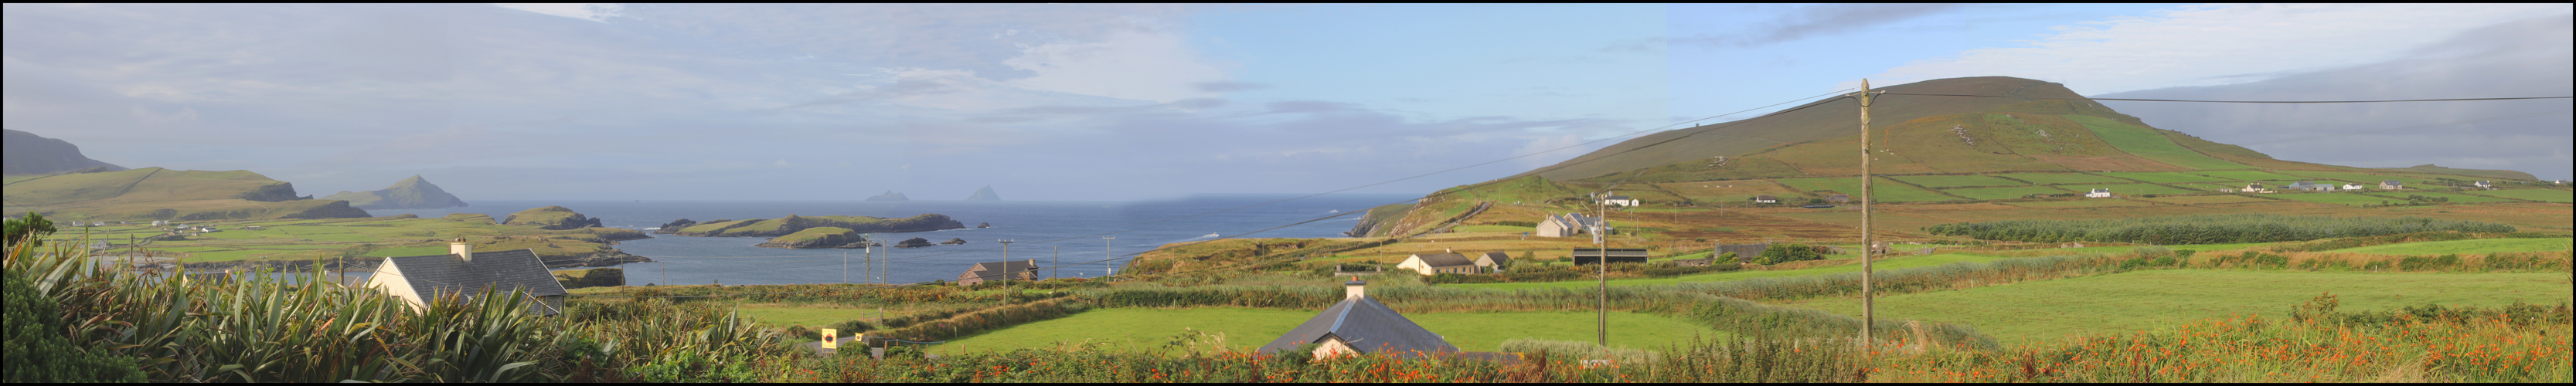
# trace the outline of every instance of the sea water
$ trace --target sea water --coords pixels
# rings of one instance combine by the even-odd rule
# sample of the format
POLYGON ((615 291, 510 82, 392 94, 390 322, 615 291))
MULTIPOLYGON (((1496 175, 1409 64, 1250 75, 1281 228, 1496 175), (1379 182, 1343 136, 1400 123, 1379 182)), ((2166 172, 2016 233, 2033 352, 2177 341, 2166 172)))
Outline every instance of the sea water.
MULTIPOLYGON (((975 263, 1006 261, 1002 240, 1010 240, 1007 260, 1036 260, 1046 276, 1095 278, 1112 273, 1136 254, 1172 243, 1231 237, 1274 238, 1342 238, 1369 207, 1411 201, 1416 195, 1336 194, 1277 202, 1295 195, 1204 195, 1165 200, 1117 202, 1097 201, 671 201, 478 200, 469 207, 426 210, 369 210, 375 217, 409 214, 435 218, 452 213, 480 213, 500 220, 517 211, 546 206, 561 206, 602 221, 601 226, 645 230, 682 218, 703 222, 806 216, 846 215, 897 218, 933 213, 946 215, 963 223, 968 228, 936 231, 867 234, 887 247, 874 248, 874 257, 885 269, 883 283, 907 283, 954 279, 975 263), (892 244, 915 236, 937 242, 961 238, 967 244, 895 249, 892 244)), ((651 239, 621 241, 614 248, 657 261, 621 265, 630 285, 862 283, 879 281, 868 276, 866 249, 786 249, 754 247, 767 239, 755 237, 695 237, 657 234, 651 239)))

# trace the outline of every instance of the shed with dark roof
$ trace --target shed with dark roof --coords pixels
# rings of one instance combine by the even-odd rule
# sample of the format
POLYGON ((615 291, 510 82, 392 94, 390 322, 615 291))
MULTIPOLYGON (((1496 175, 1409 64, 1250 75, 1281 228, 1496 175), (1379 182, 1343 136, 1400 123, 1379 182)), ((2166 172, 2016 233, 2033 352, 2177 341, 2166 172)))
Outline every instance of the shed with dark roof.
POLYGON ((1461 254, 1453 252, 1413 254, 1395 266, 1400 269, 1412 270, 1426 276, 1441 273, 1474 273, 1476 266, 1475 260, 1461 254))
POLYGON ((1034 263, 1034 259, 1029 260, 979 263, 972 266, 955 280, 958 285, 972 285, 990 281, 1025 280, 1038 280, 1038 268, 1034 263))
POLYGON ((1488 252, 1478 256, 1474 263, 1481 272, 1488 273, 1498 273, 1509 266, 1509 256, 1504 252, 1488 252))
POLYGON ((1438 334, 1430 332, 1385 305, 1365 296, 1364 281, 1354 280, 1346 283, 1346 298, 1259 349, 1262 353, 1277 354, 1310 343, 1319 345, 1314 352, 1319 358, 1345 353, 1386 353, 1409 356, 1436 353, 1455 353, 1461 351, 1438 334))

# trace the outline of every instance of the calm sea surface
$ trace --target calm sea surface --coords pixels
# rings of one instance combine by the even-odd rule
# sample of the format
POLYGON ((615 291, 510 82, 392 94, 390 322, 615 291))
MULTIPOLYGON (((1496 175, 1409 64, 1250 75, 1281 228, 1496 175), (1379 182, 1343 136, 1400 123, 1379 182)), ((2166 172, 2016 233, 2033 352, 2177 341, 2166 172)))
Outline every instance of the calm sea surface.
MULTIPOLYGON (((406 214, 435 217, 453 213, 480 213, 499 219, 526 209, 558 204, 601 221, 607 227, 650 229, 680 218, 700 221, 833 215, 849 215, 899 218, 928 213, 945 214, 970 228, 940 231, 869 234, 870 238, 886 244, 918 236, 936 242, 962 238, 968 244, 910 248, 876 247, 876 258, 888 266, 885 282, 906 283, 955 278, 973 263, 1005 261, 1002 240, 1015 240, 1008 249, 1008 260, 1036 259, 1042 267, 1054 267, 1058 277, 1100 277, 1133 255, 1168 243, 1240 236, 1300 238, 1341 237, 1369 207, 1409 200, 1418 196, 1338 194, 1210 213, 1294 197, 1289 195, 1206 195, 1174 200, 1119 202, 1053 201, 917 201, 895 202, 833 201, 641 201, 495 200, 473 201, 471 207, 430 210, 369 210, 376 217, 406 214), (1267 231, 1262 230, 1335 215, 1341 216, 1267 231), (986 222, 993 228, 972 228, 986 222)), ((623 241, 615 248, 659 261, 624 265, 629 284, 791 284, 834 283, 847 282, 868 282, 863 249, 784 249, 753 247, 765 238, 656 235, 653 239, 623 241)))

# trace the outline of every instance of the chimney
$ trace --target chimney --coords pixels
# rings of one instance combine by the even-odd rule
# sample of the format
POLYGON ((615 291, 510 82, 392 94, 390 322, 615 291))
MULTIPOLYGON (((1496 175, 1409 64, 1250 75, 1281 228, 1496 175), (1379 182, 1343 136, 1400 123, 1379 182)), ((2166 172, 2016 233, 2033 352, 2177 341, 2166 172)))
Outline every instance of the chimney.
POLYGON ((450 252, 469 262, 472 260, 472 248, 470 243, 463 237, 457 237, 450 244, 450 252))
POLYGON ((1346 287, 1346 299, 1359 299, 1365 297, 1364 290, 1366 282, 1355 277, 1350 281, 1345 283, 1346 287))
POLYGON ((1454 253, 1454 249, 1452 248, 1444 248, 1444 253, 1454 253))

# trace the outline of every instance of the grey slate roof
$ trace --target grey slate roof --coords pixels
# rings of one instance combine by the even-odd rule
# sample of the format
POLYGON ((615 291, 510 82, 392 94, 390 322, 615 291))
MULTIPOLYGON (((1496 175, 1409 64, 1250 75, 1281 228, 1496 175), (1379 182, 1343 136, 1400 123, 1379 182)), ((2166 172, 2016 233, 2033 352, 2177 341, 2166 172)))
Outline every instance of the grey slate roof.
POLYGON ((1037 268, 1032 260, 1021 260, 1019 261, 989 262, 975 264, 965 273, 961 274, 961 279, 971 277, 986 280, 1009 280, 1034 279, 1033 273, 1037 268), (1022 273, 1017 277, 1009 276, 1012 271, 1022 273))
MULTIPOLYGON (((384 263, 396 266, 403 276, 425 301, 452 293, 470 296, 480 292, 486 287, 495 287, 496 292, 519 289, 534 297, 559 296, 569 294, 546 268, 531 249, 507 251, 476 252, 470 262, 451 254, 386 258, 384 263)), ((533 311, 543 306, 531 306, 533 311)))
POLYGON ((1461 351, 1438 335, 1430 332, 1379 302, 1367 297, 1345 299, 1305 322, 1283 336, 1260 348, 1260 352, 1276 354, 1304 344, 1320 342, 1329 337, 1337 337, 1362 353, 1395 352, 1399 353, 1456 352, 1461 351))
POLYGON ((1488 252, 1479 256, 1477 260, 1477 264, 1482 265, 1508 265, 1509 257, 1505 252, 1488 252))
POLYGON ((1412 255, 1419 258, 1426 264, 1435 268, 1473 265, 1475 261, 1459 253, 1429 253, 1427 254, 1418 254, 1412 255))

